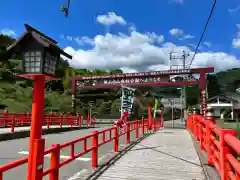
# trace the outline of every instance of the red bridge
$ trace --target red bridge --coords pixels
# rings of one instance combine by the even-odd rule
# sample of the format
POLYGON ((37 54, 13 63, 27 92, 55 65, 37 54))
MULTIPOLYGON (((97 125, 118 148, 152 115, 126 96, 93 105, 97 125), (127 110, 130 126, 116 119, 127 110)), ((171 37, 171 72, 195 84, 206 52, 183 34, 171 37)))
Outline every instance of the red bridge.
MULTIPOLYGON (((175 129, 169 128, 169 123, 165 121, 165 128, 161 127, 162 123, 162 119, 158 120, 152 120, 151 112, 147 120, 137 120, 133 122, 129 122, 123 132, 118 132, 117 127, 104 128, 96 128, 96 130, 89 134, 66 142, 51 145, 44 149, 44 140, 36 140, 36 144, 41 145, 35 155, 38 167, 36 172, 33 171, 35 179, 49 179, 53 180, 64 179, 153 179, 182 179, 186 180, 199 179, 205 179, 207 175, 215 179, 238 179, 240 174, 240 163, 238 157, 240 153, 240 140, 236 138, 236 131, 217 128, 215 121, 211 116, 204 117, 197 114, 189 115, 186 124, 187 130, 177 119, 175 129), (74 170, 69 170, 74 166, 74 170)), ((23 157, 5 164, 0 167, 0 179, 26 179, 27 175, 27 169, 28 157, 23 157)), ((2 158, 6 152, 1 152, 2 158)), ((72 133, 67 132, 64 136, 72 133)))
MULTIPOLYGON (((9 180, 21 179, 36 180, 48 179, 53 180, 66 179, 70 180, 77 179, 164 179, 183 179, 181 180, 205 179, 209 176, 213 179, 232 180, 236 180, 240 179, 240 163, 238 157, 240 153, 240 140, 236 138, 236 132, 232 130, 221 129, 217 127, 213 118, 206 111, 206 73, 213 72, 214 68, 200 68, 195 69, 163 71, 109 75, 103 76, 74 77, 72 80, 72 101, 73 113, 76 114, 76 105, 75 101, 77 88, 117 88, 123 85, 130 86, 176 86, 197 85, 201 88, 202 110, 201 108, 202 115, 193 114, 188 116, 186 123, 186 127, 176 120, 175 129, 168 128, 169 123, 164 121, 163 116, 158 120, 153 120, 151 109, 151 105, 148 106, 148 119, 129 122, 124 127, 124 131, 119 132, 117 127, 113 126, 109 127, 104 127, 96 126, 94 131, 89 127, 93 128, 96 122, 94 117, 71 116, 53 115, 54 114, 43 115, 44 103, 44 90, 45 78, 52 78, 41 74, 28 74, 23 76, 34 80, 32 115, 6 114, 0 118, 0 125, 4 127, 9 127, 8 131, 14 135, 21 126, 31 125, 30 137, 30 141, 26 138, 8 141, 0 143, 1 156, 0 161, 0 180, 4 179, 9 180), (188 78, 180 82, 170 82, 170 75, 181 75, 186 73, 189 77, 193 74, 200 74, 200 79, 188 78), (56 126, 61 129, 66 127, 77 128, 72 131, 42 136, 44 130, 56 129, 56 126), (86 128, 79 130, 79 128, 86 128)), ((25 137, 30 134, 28 129, 25 137)), ((5 133, 5 138, 11 135, 5 133)))

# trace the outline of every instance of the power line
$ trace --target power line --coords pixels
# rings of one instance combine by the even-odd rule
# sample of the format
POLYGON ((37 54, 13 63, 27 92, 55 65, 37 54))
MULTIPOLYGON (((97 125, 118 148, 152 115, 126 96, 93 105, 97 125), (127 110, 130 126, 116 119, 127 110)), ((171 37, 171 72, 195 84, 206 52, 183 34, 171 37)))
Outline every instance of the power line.
POLYGON ((211 18, 214 10, 215 9, 216 1, 217 0, 214 0, 211 10, 206 23, 205 26, 204 31, 203 31, 198 43, 197 47, 196 48, 193 56, 190 62, 188 69, 189 69, 192 64, 193 61, 195 57, 197 52, 198 52, 198 49, 200 45, 204 35, 206 31, 211 18))

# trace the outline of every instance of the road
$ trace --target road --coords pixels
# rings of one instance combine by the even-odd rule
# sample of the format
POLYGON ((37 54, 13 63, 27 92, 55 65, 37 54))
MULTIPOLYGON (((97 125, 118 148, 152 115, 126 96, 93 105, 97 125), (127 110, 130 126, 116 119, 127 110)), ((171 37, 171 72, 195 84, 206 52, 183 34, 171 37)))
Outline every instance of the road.
MULTIPOLYGON (((6 164, 10 162, 14 161, 27 156, 28 151, 29 147, 29 138, 21 138, 23 139, 18 139, 0 142, 0 165, 6 164)), ((85 169, 91 168, 91 152, 82 157, 60 168, 60 180, 72 180, 76 179, 76 176, 79 176, 80 172, 85 169)), ((90 133, 95 130, 100 130, 105 127, 99 127, 92 129, 85 129, 55 134, 44 135, 43 137, 46 139, 46 143, 45 147, 48 148, 52 146, 52 144, 60 144, 71 141, 75 139, 86 135, 90 133)), ((26 165, 22 165, 12 170, 8 171, 4 173, 3 180, 25 180, 27 175, 27 163, 26 165)), ((100 147, 99 152, 99 159, 103 158, 107 153, 112 152, 113 148, 113 143, 111 142, 100 147)), ((61 160, 68 158, 70 154, 70 148, 66 148, 61 151, 61 160)), ((44 159, 44 169, 50 168, 50 157, 46 156, 44 159)), ((78 143, 75 147, 75 152, 81 152, 83 149, 83 143, 78 143)), ((120 138, 120 144, 125 144, 125 136, 120 138)), ((135 132, 131 132, 131 140, 135 140, 135 132)), ((87 143, 89 148, 91 146, 91 138, 87 143)), ((49 176, 47 176, 43 179, 49 179, 49 176)), ((105 125, 109 127, 109 125, 105 125)), ((107 134, 106 137, 107 139, 107 134)))

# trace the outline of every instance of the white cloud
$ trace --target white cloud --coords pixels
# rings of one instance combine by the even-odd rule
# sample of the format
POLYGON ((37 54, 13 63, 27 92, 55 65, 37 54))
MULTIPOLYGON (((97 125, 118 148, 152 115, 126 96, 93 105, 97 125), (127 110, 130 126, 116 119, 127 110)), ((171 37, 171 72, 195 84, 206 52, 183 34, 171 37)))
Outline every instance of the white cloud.
POLYGON ((90 38, 86 36, 79 37, 77 36, 78 37, 68 36, 61 35, 60 38, 70 41, 75 41, 78 45, 83 46, 87 44, 91 45, 95 45, 93 43, 93 40, 90 38))
POLYGON ((240 48, 240 39, 238 38, 234 38, 232 41, 232 46, 235 48, 240 48))
POLYGON ((236 6, 238 7, 231 9, 230 7, 228 10, 229 13, 235 13, 239 11, 240 9, 240 5, 236 6))
MULTIPOLYGON (((169 66, 169 54, 173 47, 175 52, 179 52, 183 50, 191 54, 194 54, 189 47, 183 46, 177 46, 174 44, 169 42, 165 43, 160 47, 153 45, 157 40, 152 37, 148 35, 133 31, 129 36, 120 34, 114 35, 109 33, 105 35, 98 35, 93 39, 94 45, 92 49, 88 50, 84 50, 80 49, 76 50, 70 47, 65 48, 65 51, 73 56, 73 60, 70 61, 71 66, 78 68, 97 69, 109 69, 120 68, 126 72, 144 71, 161 70, 166 70, 169 66)), ((221 52, 203 52, 197 54, 193 62, 192 67, 201 67, 212 66, 216 68, 216 71, 226 70, 227 69, 236 67, 240 67, 240 64, 234 56, 221 52)), ((187 58, 187 62, 190 62, 192 56, 187 58)))
POLYGON ((4 30, 3 28, 0 32, 0 34, 7 35, 8 36, 15 37, 18 35, 15 33, 16 32, 10 29, 6 28, 4 30))
POLYGON ((207 47, 212 47, 212 43, 207 41, 203 42, 203 46, 204 45, 207 47))
POLYGON ((188 34, 186 35, 185 35, 181 38, 182 40, 187 39, 191 39, 195 38, 195 36, 188 34))
POLYGON ((183 30, 176 28, 174 28, 169 31, 169 32, 171 36, 175 37, 179 37, 183 36, 184 32, 183 30))
POLYGON ((170 35, 174 37, 179 39, 180 40, 186 40, 195 38, 196 37, 190 34, 185 34, 183 30, 178 28, 174 28, 170 30, 169 31, 170 35))
POLYGON ((98 22, 104 25, 111 25, 116 24, 125 25, 127 24, 123 17, 117 15, 113 12, 109 12, 106 14, 102 15, 98 15, 96 19, 97 21, 98 22))
POLYGON ((183 4, 185 3, 185 0, 169 0, 170 3, 174 3, 183 4))
POLYGON ((184 4, 185 0, 174 0, 177 2, 175 3, 184 4))
POLYGON ((136 26, 133 24, 132 23, 129 27, 129 31, 132 32, 132 31, 136 31, 136 26))
MULTIPOLYGON (((174 47, 174 52, 182 52, 183 49, 187 53, 191 54, 186 60, 187 63, 189 63, 191 59, 193 54, 193 50, 189 47, 185 46, 178 46, 170 42, 164 42, 164 37, 153 32, 142 33, 132 30, 129 34, 125 34, 121 33, 115 34, 108 33, 104 35, 96 35, 93 39, 87 38, 83 38, 79 37, 79 39, 86 39, 92 43, 92 48, 87 50, 81 49, 74 49, 71 47, 66 47, 64 50, 73 56, 73 58, 70 62, 70 65, 76 68, 99 69, 110 69, 121 68, 125 72, 148 71, 161 70, 165 70, 169 68, 169 54, 174 47)), ((192 64, 192 67, 206 67, 211 66, 215 67, 215 71, 220 71, 232 68, 240 67, 239 63, 235 56, 222 52, 202 52, 196 54, 195 59, 192 64)))
POLYGON ((237 31, 236 36, 232 41, 232 46, 235 48, 240 48, 240 24, 236 24, 237 28, 237 31))

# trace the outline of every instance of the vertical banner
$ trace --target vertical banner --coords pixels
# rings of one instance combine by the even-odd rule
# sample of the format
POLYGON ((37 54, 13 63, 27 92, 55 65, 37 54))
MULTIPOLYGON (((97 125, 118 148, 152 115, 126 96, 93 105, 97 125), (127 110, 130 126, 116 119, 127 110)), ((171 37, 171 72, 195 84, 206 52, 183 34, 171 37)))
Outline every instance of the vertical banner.
POLYGON ((205 118, 206 114, 207 107, 206 98, 206 90, 204 89, 202 89, 201 92, 202 104, 202 108, 201 106, 202 110, 202 113, 205 118))
POLYGON ((156 118, 156 114, 158 106, 158 100, 159 99, 155 98, 154 111, 153 119, 154 118, 155 119, 156 118))
POLYGON ((127 87, 122 87, 122 91, 121 104, 121 117, 123 114, 123 112, 128 112, 129 115, 132 114, 132 110, 133 104, 134 99, 135 89, 127 87))

